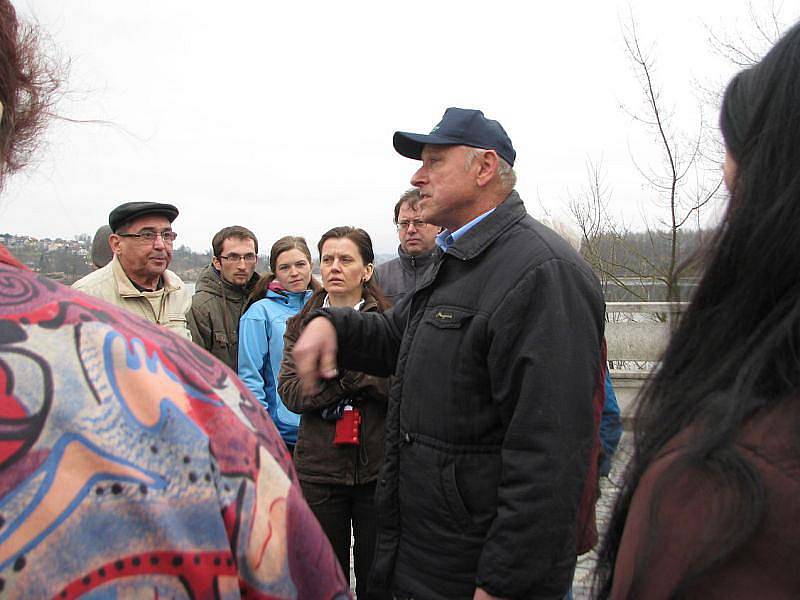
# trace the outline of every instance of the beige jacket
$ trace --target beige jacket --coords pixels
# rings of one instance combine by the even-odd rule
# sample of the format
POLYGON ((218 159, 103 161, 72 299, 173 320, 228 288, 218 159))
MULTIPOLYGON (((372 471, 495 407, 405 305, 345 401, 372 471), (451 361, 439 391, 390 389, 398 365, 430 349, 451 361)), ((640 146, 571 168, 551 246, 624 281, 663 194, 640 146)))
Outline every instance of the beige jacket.
POLYGON ((166 270, 163 275, 163 288, 152 292, 142 292, 137 289, 126 275, 116 256, 108 265, 80 279, 73 284, 73 288, 128 310, 154 323, 162 325, 191 340, 191 335, 187 327, 186 315, 191 305, 191 297, 181 279, 173 271, 166 270))

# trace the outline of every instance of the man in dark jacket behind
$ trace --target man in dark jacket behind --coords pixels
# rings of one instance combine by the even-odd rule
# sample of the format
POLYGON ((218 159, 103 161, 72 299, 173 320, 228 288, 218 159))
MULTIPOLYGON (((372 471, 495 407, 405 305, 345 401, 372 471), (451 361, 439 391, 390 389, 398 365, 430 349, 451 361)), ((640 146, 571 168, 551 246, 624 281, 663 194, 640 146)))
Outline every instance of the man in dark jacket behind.
POLYGON ((529 216, 515 190, 514 149, 500 123, 486 119, 481 111, 450 108, 430 135, 395 132, 394 147, 400 154, 423 161, 410 182, 420 190, 421 219, 446 228, 437 238, 437 257, 411 294, 384 315, 328 308, 314 313, 292 353, 308 394, 318 386, 318 377, 332 378, 340 367, 381 375, 395 374, 388 404, 385 459, 376 495, 380 521, 372 584, 390 588, 396 597, 432 600, 509 598, 562 599, 569 587, 576 558, 576 530, 583 529, 577 514, 596 442, 593 399, 603 390, 604 303, 599 283, 586 262, 557 234, 529 216))
POLYGON ((236 372, 238 359, 238 339, 239 321, 245 309, 248 297, 259 278, 256 268, 258 248, 257 237, 249 230, 240 226, 230 226, 218 231, 212 239, 213 260, 200 274, 187 318, 193 341, 203 347, 236 372))
POLYGON ((412 188, 404 193, 394 208, 394 222, 396 226, 400 243, 398 249, 398 257, 376 267, 375 272, 376 281, 392 305, 396 304, 414 289, 422 274, 433 261, 436 237, 440 228, 422 220, 418 204, 420 199, 418 188, 412 188))

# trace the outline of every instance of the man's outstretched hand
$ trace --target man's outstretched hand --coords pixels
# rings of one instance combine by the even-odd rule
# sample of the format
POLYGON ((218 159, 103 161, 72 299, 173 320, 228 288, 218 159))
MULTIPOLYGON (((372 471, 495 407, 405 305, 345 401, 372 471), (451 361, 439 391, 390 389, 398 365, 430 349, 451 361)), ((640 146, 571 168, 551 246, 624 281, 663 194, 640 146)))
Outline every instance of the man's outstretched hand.
POLYGON ((307 395, 312 395, 318 392, 319 379, 331 379, 337 376, 337 335, 335 329, 329 320, 324 317, 316 317, 308 323, 294 346, 292 353, 296 367, 296 371, 302 381, 303 393, 307 395))

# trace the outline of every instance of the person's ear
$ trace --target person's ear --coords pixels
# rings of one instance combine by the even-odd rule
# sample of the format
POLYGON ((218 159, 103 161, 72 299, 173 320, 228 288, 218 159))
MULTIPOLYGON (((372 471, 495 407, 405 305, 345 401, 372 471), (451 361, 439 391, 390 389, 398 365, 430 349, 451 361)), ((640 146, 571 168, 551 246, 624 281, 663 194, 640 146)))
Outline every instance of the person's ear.
POLYGON ((368 263, 365 267, 365 274, 363 280, 365 284, 370 280, 373 274, 374 268, 373 264, 372 263, 368 263))
POLYGON ((115 233, 109 234, 109 245, 114 255, 120 254, 122 239, 120 236, 115 233))
POLYGON ((218 257, 214 256, 213 258, 212 256, 212 264, 215 269, 220 272, 222 271, 222 267, 220 259, 218 257))
POLYGON ((478 167, 478 171, 476 177, 476 182, 479 187, 483 187, 489 184, 493 179, 499 168, 499 158, 497 154, 494 150, 486 150, 479 155, 475 160, 478 167))
POLYGON ((729 192, 733 191, 733 189, 736 179, 738 167, 735 159, 729 150, 726 148, 723 166, 723 180, 725 185, 729 192))

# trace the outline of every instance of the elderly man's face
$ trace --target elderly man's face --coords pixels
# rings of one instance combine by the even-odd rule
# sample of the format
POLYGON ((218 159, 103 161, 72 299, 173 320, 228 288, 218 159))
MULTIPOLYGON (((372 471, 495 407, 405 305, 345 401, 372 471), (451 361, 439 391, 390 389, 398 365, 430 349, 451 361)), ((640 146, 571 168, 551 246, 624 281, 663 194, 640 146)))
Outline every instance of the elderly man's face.
POLYGON ((447 228, 452 231, 467 223, 467 216, 478 192, 473 171, 477 168, 474 164, 467 169, 467 158, 470 148, 463 146, 450 146, 426 145, 422 153, 422 165, 412 177, 411 184, 419 189, 421 199, 418 205, 423 221, 447 228))
POLYGON ((172 242, 165 242, 160 234, 152 242, 140 237, 128 237, 118 234, 138 234, 148 231, 162 233, 172 231, 170 222, 166 217, 157 215, 146 215, 133 221, 123 229, 110 236, 111 247, 129 278, 140 286, 152 288, 170 264, 172 257, 173 246, 172 242))

